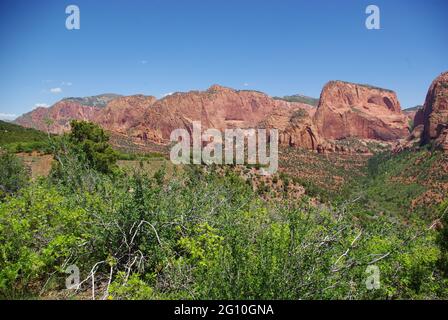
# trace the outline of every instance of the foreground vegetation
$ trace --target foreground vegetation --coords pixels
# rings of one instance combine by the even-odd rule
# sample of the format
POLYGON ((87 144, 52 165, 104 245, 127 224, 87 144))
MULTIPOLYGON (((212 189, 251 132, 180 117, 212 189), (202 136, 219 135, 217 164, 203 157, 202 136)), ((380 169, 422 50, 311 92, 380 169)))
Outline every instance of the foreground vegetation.
MULTIPOLYGON (((148 176, 143 170, 125 171, 116 166, 117 157, 107 144, 108 138, 100 128, 88 123, 72 123, 73 133, 52 140, 51 144, 56 162, 49 177, 30 182, 22 177, 27 174, 15 156, 2 152, 0 183, 3 191, 0 202, 0 297, 17 299, 50 297, 57 298, 134 299, 418 299, 447 298, 448 237, 446 229, 440 229, 426 218, 409 220, 383 211, 379 212, 375 206, 354 195, 347 200, 315 205, 306 197, 292 201, 264 201, 230 169, 223 174, 197 166, 186 167, 167 176, 164 166, 154 174, 148 176), (74 265, 80 270, 80 286, 76 289, 66 290, 67 267, 74 265), (379 278, 373 278, 375 268, 379 273, 379 278)), ((447 203, 443 202, 434 209, 433 216, 446 220, 447 203)), ((378 177, 385 173, 382 169, 372 165, 372 175, 378 177)), ((371 201, 382 198, 380 193, 376 197, 373 185, 369 189, 371 201)))

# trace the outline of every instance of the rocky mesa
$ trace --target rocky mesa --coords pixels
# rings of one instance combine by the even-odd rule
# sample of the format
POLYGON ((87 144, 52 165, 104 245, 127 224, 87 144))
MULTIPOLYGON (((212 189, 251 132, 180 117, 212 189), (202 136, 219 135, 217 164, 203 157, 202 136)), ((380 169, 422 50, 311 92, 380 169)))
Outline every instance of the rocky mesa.
MULTIPOLYGON (((31 127, 58 134, 69 130, 69 123, 72 119, 92 121, 99 124, 109 131, 127 135, 138 140, 168 144, 171 132, 175 129, 182 128, 191 130, 193 121, 201 121, 202 129, 213 128, 221 130, 228 128, 276 128, 282 131, 287 130, 291 124, 291 119, 298 112, 302 112, 302 117, 307 119, 307 123, 311 126, 311 117, 315 108, 304 103, 286 101, 279 99, 274 99, 263 93, 249 90, 236 90, 217 85, 213 85, 205 91, 195 91, 175 93, 158 100, 154 97, 140 95, 115 97, 102 106, 87 106, 71 99, 65 99, 48 108, 39 108, 18 118, 15 122, 26 127, 31 127)), ((304 126, 298 133, 296 124, 293 131, 289 130, 289 135, 298 134, 297 139, 293 137, 287 141, 309 141, 302 134, 308 130, 304 126)), ((306 142, 303 146, 313 148, 316 144, 306 142)))
POLYGON ((394 91, 369 86, 339 81, 330 81, 324 87, 321 94, 319 104, 315 115, 314 120, 319 132, 323 138, 335 140, 351 137, 363 139, 372 139, 384 141, 389 141, 398 139, 404 137, 409 133, 408 128, 408 122, 406 116, 402 113, 400 104, 394 91))
POLYGON ((279 130, 279 143, 284 146, 299 147, 320 151, 339 151, 331 146, 332 140, 354 137, 361 139, 374 139, 385 141, 401 138, 408 134, 407 118, 402 112, 397 97, 393 91, 338 81, 331 81, 324 87, 317 107, 306 103, 271 97, 261 92, 250 90, 236 90, 218 85, 214 85, 204 91, 192 91, 175 93, 158 100, 154 96, 135 95, 131 96, 103 95, 85 98, 70 98, 64 99, 48 108, 38 108, 18 118, 16 123, 26 127, 30 127, 59 134, 69 130, 69 123, 72 119, 93 121, 111 132, 128 136, 138 142, 152 142, 168 145, 171 132, 175 129, 182 128, 192 131, 192 122, 201 121, 202 129, 213 128, 220 130, 228 128, 275 128, 279 130))

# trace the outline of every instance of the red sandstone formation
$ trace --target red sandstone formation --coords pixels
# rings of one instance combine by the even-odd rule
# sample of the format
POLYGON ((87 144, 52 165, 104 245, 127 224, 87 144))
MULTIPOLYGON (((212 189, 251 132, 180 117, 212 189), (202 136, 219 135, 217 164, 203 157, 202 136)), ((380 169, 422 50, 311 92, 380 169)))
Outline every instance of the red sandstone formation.
POLYGON ((428 91, 423 108, 419 109, 415 114, 414 121, 414 127, 410 135, 404 140, 399 141, 394 148, 395 152, 416 147, 430 143, 443 150, 448 151, 448 72, 444 72, 433 81, 428 91))
POLYGON ((15 120, 16 123, 25 127, 31 127, 43 131, 47 131, 51 133, 59 134, 69 130, 70 126, 69 122, 73 119, 84 120, 88 120, 90 121, 96 118, 99 114, 100 109, 96 107, 82 105, 78 102, 67 100, 63 100, 50 107, 51 108, 40 107, 28 113, 23 115, 15 120))
POLYGON ((435 140, 435 144, 445 150, 448 150, 448 72, 444 72, 433 81, 428 91, 423 110, 423 122, 424 128, 422 138, 422 143, 424 144, 435 140))
POLYGON ((160 144, 169 144, 170 134, 174 129, 183 128, 191 131, 193 121, 201 121, 202 129, 213 128, 221 130, 228 128, 275 128, 279 130, 279 141, 280 145, 316 150, 320 152, 331 151, 341 152, 341 148, 332 143, 330 139, 339 139, 349 137, 357 137, 363 139, 391 140, 402 136, 407 130, 406 117, 401 113, 400 106, 394 93, 390 91, 341 82, 331 82, 324 87, 318 108, 303 103, 274 99, 263 93, 255 91, 237 90, 215 85, 204 91, 194 91, 173 94, 158 100, 154 97, 141 95, 127 96, 108 95, 85 98, 75 98, 65 99, 49 108, 39 108, 18 118, 16 122, 21 125, 49 131, 53 133, 61 133, 69 130, 69 121, 73 119, 93 121, 111 132, 131 137, 136 141, 148 141, 160 144), (52 120, 49 126, 47 119, 52 120))
POLYGON ((406 117, 402 112, 396 95, 393 91, 362 85, 338 81, 332 81, 327 83, 322 91, 319 104, 314 119, 320 134, 325 138, 330 139, 340 139, 348 137, 356 137, 362 139, 373 139, 385 141, 390 141, 405 137, 408 133, 408 123, 406 117))

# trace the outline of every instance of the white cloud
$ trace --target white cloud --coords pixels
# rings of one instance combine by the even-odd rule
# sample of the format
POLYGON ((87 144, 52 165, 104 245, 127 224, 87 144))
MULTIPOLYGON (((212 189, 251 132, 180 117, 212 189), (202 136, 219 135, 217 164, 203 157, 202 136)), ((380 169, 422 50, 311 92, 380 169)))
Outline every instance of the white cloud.
POLYGON ((173 92, 168 92, 170 93, 166 93, 162 95, 163 98, 173 94, 173 92))
POLYGON ((50 106, 49 105, 45 103, 36 103, 34 106, 35 108, 42 107, 46 108, 50 106))
POLYGON ((3 120, 13 120, 18 117, 16 114, 0 113, 0 119, 3 120))
POLYGON ((64 81, 60 84, 63 86, 72 86, 72 83, 70 82, 64 82, 64 81))
POLYGON ((62 89, 58 87, 56 88, 51 88, 50 91, 52 93, 61 93, 62 91, 62 89))
POLYGON ((249 83, 244 83, 243 86, 245 87, 249 86, 249 83))

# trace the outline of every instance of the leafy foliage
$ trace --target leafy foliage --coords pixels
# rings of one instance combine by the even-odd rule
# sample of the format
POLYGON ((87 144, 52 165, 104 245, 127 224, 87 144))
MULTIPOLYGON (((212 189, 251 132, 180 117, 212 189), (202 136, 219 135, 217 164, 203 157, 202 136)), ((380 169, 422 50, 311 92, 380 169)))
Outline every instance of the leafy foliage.
POLYGON ((102 128, 95 124, 90 122, 73 120, 71 123, 71 131, 68 136, 70 142, 71 142, 85 154, 86 159, 91 166, 100 172, 109 173, 113 171, 115 163, 117 159, 117 154, 108 143, 109 138, 102 128))
POLYGON ((409 217, 423 218, 429 220, 437 217, 437 200, 446 197, 443 190, 443 186, 448 180, 448 173, 444 168, 448 163, 448 159, 447 155, 441 152, 434 152, 424 149, 417 151, 405 151, 395 155, 388 152, 378 154, 369 159, 368 166, 368 173, 366 177, 362 179, 358 192, 363 198, 368 207, 377 212, 381 212, 393 215, 397 217, 409 217), (417 201, 420 199, 424 199, 431 195, 435 198, 427 202, 417 201))
MULTIPOLYGON (((81 282, 78 289, 70 292, 77 298, 92 294, 97 299, 424 299, 448 297, 447 283, 443 268, 446 264, 446 234, 430 227, 425 219, 408 220, 401 215, 386 214, 362 197, 330 204, 313 204, 307 196, 293 201, 264 201, 231 169, 222 174, 196 166, 188 166, 168 178, 163 167, 151 177, 142 171, 128 172, 115 169, 112 161, 98 161, 98 154, 108 153, 107 136, 95 125, 75 123, 71 134, 54 140, 52 146, 57 164, 50 177, 32 182, 13 197, 7 197, 0 205, 0 297, 9 298, 40 297, 52 292, 64 293, 66 266, 74 264, 80 268, 81 282), (380 272, 379 285, 374 291, 366 285, 369 275, 366 271, 369 266, 376 266, 380 272)), ((377 187, 380 181, 386 181, 386 172, 403 171, 409 160, 404 157, 379 161, 371 166, 374 182, 366 192, 376 201, 383 196, 377 187)), ((391 212, 398 208, 403 196, 396 192, 388 201, 379 202, 383 207, 389 200, 391 212)))
POLYGON ((16 156, 8 152, 0 152, 0 200, 8 195, 13 195, 28 183, 28 173, 23 165, 22 161, 16 156))
POLYGON ((7 298, 19 298, 28 294, 35 293, 33 286, 35 282, 43 279, 46 274, 61 270, 64 264, 64 260, 77 250, 77 245, 83 242, 85 237, 82 226, 86 221, 86 212, 81 208, 73 206, 53 188, 43 185, 34 185, 24 190, 22 194, 15 198, 10 198, 0 206, 0 250, 1 254, 0 265, 0 297, 7 298))

